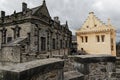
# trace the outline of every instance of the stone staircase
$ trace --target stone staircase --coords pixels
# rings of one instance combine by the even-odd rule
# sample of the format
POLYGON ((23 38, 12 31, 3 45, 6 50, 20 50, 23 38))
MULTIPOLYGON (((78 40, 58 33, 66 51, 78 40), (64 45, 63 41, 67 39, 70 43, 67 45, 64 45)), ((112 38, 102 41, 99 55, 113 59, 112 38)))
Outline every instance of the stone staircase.
POLYGON ((116 60, 116 76, 117 80, 120 80, 120 57, 117 57, 116 60))

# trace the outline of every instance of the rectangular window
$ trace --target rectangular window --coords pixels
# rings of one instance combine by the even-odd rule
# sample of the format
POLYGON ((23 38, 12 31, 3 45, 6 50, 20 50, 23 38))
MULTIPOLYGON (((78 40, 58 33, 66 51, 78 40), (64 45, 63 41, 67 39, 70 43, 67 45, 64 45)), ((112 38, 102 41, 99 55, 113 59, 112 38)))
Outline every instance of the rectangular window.
POLYGON ((21 51, 24 52, 25 52, 25 45, 22 45, 21 47, 21 51))
POLYGON ((112 52, 114 50, 114 46, 112 44, 111 48, 112 52))
POLYGON ((68 46, 68 41, 66 39, 66 49, 68 46))
POLYGON ((101 37, 103 43, 105 40, 105 35, 103 35, 101 37))
POLYGON ((88 41, 88 37, 86 35, 85 38, 86 44, 88 41))
POLYGON ((12 41, 12 37, 7 37, 7 42, 8 42, 12 41))
POLYGON ((38 31, 36 27, 34 31, 34 36, 37 36, 38 35, 38 31))
POLYGON ((100 42, 100 37, 98 35, 96 36, 97 42, 100 42))
POLYGON ((60 40, 60 48, 62 48, 62 40, 60 40))
POLYGON ((56 43, 54 38, 53 41, 53 49, 55 49, 55 43, 56 43))
POLYGON ((46 49, 46 38, 45 37, 41 37, 41 51, 45 51, 46 49))
POLYGON ((28 33, 28 42, 27 42, 29 46, 30 44, 30 33, 28 33))
POLYGON ((81 38, 82 44, 84 41, 84 39, 82 35, 81 38))
POLYGON ((113 39, 111 37, 111 44, 113 44, 113 39))

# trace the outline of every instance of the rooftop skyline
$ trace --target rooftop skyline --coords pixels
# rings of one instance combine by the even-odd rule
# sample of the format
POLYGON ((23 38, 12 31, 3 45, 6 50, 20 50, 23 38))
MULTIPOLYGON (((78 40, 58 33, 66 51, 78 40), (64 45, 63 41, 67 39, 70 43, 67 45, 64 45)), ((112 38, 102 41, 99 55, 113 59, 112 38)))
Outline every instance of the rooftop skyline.
MULTIPOLYGON (((70 30, 75 34, 75 31, 81 27, 85 20, 88 16, 89 12, 93 11, 95 15, 104 22, 107 23, 108 18, 112 19, 111 20, 112 25, 116 27, 117 33, 117 41, 119 41, 120 40, 119 36, 120 38, 120 29, 119 24, 120 26, 120 20, 119 16, 120 12, 119 8, 120 6, 119 0, 108 0, 110 1, 106 0, 99 0, 101 1, 95 0, 82 0, 84 1, 76 0, 46 0, 46 2, 49 12, 53 19, 54 16, 59 16, 60 18, 61 23, 65 23, 66 19, 68 21, 70 30)), ((12 14, 14 11, 15 10, 18 12, 20 12, 22 8, 22 2, 26 2, 28 4, 28 8, 32 8, 38 6, 40 6, 42 4, 43 0, 9 0, 11 1, 5 0, 0 0, 0 10, 4 10, 5 11, 7 15, 12 14)))

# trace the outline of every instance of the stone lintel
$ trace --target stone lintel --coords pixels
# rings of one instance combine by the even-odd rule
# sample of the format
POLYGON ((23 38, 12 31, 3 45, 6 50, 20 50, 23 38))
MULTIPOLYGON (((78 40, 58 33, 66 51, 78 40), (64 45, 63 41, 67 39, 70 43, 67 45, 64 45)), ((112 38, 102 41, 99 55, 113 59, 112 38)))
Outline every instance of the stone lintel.
POLYGON ((116 61, 116 57, 108 55, 76 55, 75 57, 74 55, 74 60, 79 63, 91 63, 104 62, 115 62, 116 61))
POLYGON ((40 75, 48 73, 55 70, 59 70, 63 69, 64 65, 64 61, 60 59, 56 59, 52 58, 50 59, 46 59, 33 61, 19 64, 12 66, 7 66, 2 68, 1 70, 3 70, 4 80, 9 80, 7 79, 12 80, 26 80, 27 78, 31 78, 32 76, 40 74, 38 75, 40 75))

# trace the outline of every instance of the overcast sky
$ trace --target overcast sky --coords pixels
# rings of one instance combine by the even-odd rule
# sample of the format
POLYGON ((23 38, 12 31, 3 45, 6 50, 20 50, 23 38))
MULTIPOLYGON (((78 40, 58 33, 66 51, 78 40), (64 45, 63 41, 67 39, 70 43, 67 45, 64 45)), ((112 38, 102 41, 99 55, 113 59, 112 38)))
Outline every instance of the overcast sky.
MULTIPOLYGON (((68 21, 70 30, 72 30, 73 34, 75 33, 76 29, 80 28, 83 23, 87 17, 89 13, 90 12, 94 12, 96 16, 104 22, 106 23, 108 18, 112 19, 111 20, 111 23, 116 27, 117 31, 117 41, 119 41, 120 39, 120 34, 119 36, 120 30, 120 26, 119 28, 120 22, 120 0, 46 0, 46 1, 48 8, 49 11, 51 16, 53 17, 55 16, 59 16, 61 21, 61 23, 65 23, 66 19, 68 21)), ((21 11, 22 2, 27 2, 29 8, 32 8, 38 6, 42 4, 43 0, 0 0, 0 10, 2 10, 6 11, 7 14, 9 14, 13 13, 14 10, 19 11, 21 11)))

